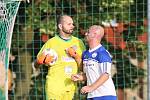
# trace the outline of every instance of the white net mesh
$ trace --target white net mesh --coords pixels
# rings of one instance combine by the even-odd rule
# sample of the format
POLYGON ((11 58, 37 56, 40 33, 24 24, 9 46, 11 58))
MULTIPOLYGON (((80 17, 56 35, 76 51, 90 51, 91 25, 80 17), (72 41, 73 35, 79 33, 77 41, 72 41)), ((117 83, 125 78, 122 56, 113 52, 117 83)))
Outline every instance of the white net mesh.
MULTIPOLYGON (((6 71, 5 74, 7 77, 7 73, 8 63, 9 53, 11 42, 12 33, 15 19, 18 8, 20 3, 18 2, 12 2, 10 1, 8 2, 5 0, 4 1, 2 0, 0 2, 0 59, 4 66, 2 67, 5 67, 6 71)), ((7 85, 6 85, 5 85, 5 89, 4 90, 6 94, 6 98, 7 96, 7 85)), ((7 80, 6 78, 5 81, 6 79, 5 83, 6 84, 7 84, 7 80)), ((1 98, 2 96, 1 97, 0 95, 1 100, 2 100, 5 98, 1 98)))

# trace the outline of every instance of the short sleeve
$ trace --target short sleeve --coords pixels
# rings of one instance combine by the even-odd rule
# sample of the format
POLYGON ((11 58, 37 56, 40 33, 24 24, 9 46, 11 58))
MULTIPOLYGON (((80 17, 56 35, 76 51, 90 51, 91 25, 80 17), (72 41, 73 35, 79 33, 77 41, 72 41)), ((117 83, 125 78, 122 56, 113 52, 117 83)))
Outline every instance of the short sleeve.
POLYGON ((100 68, 102 73, 106 73, 111 74, 111 68, 112 62, 111 57, 108 51, 105 50, 105 51, 100 52, 99 57, 100 68))

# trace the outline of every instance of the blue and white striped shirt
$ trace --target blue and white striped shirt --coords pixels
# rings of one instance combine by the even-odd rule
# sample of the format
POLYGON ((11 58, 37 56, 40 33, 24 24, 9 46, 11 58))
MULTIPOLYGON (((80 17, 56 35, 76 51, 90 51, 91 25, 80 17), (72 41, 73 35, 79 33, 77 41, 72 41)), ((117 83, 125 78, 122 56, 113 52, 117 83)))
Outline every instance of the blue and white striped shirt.
POLYGON ((86 72, 87 81, 87 85, 91 85, 92 84, 104 73, 108 73, 109 75, 109 79, 102 85, 98 88, 92 92, 88 93, 88 98, 98 97, 105 96, 116 96, 116 94, 114 84, 111 77, 111 65, 112 63, 111 56, 107 50, 100 44, 101 45, 99 45, 91 50, 87 50, 83 53, 82 57, 83 63, 83 70, 85 74, 86 72))

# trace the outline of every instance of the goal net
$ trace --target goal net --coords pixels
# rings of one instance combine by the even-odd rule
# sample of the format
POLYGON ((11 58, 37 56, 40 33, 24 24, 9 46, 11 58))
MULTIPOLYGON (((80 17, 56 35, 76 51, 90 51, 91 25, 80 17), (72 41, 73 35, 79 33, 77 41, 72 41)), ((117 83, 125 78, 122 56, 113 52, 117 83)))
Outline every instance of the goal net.
MULTIPOLYGON (((8 0, 0 0, 0 60, 1 60, 0 62, 2 63, 1 66, 2 64, 4 68, 5 66, 5 72, 0 72, 0 73, 4 73, 4 75, 2 75, 6 77, 1 77, 1 78, 5 78, 4 81, 5 81, 4 83, 5 85, 3 93, 4 95, 6 92, 6 96, 4 97, 7 97, 7 70, 9 62, 8 59, 9 61, 9 54, 11 42, 12 35, 14 23, 15 22, 16 14, 17 13, 20 2, 16 1, 12 0, 14 1, 8 0)), ((5 100, 2 95, 1 97, 0 95, 1 100, 5 100)), ((1 68, 0 70, 2 71, 1 68)))

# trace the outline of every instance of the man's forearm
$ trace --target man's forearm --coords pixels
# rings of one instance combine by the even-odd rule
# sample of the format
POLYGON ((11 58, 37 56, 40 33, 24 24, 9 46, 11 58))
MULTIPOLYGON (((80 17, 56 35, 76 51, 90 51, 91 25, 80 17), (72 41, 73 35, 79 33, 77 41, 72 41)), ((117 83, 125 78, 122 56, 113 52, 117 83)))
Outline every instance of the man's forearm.
POLYGON ((91 86, 93 89, 94 90, 98 88, 99 87, 108 80, 109 76, 109 74, 105 73, 101 75, 96 82, 91 85, 91 86))
POLYGON ((75 58, 75 60, 77 64, 77 66, 81 68, 82 64, 82 59, 80 58, 75 58))
POLYGON ((40 67, 40 64, 37 63, 37 60, 34 61, 34 66, 36 69, 40 67))

